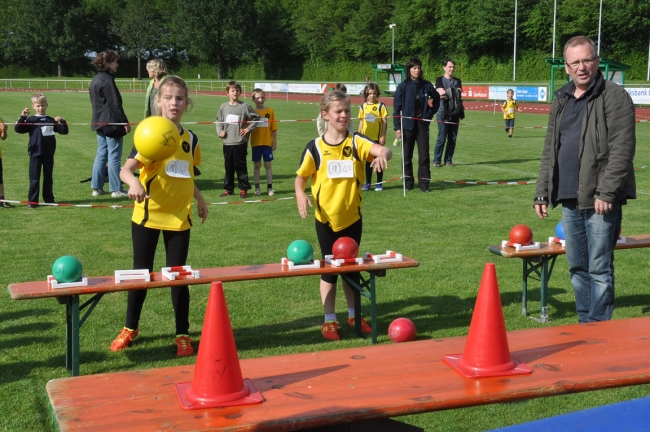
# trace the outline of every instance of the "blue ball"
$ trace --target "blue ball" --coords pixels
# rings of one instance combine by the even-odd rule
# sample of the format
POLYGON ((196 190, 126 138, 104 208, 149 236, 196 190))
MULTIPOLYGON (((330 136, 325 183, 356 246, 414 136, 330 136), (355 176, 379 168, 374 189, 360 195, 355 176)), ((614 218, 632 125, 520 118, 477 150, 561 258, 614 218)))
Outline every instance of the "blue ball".
POLYGON ((557 225, 555 229, 555 237, 562 240, 565 240, 565 234, 564 229, 562 225, 562 221, 560 221, 557 225))

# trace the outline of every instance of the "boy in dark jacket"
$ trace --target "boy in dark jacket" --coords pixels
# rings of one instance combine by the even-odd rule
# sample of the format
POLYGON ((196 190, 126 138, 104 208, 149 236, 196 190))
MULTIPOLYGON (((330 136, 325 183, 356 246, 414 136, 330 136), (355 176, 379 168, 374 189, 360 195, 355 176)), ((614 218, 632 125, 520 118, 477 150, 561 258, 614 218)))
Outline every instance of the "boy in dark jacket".
POLYGON ((38 205, 39 190, 41 169, 43 173, 43 199, 45 203, 55 203, 53 192, 53 180, 52 176, 54 162, 53 158, 56 148, 55 132, 64 135, 68 134, 68 127, 64 119, 59 116, 53 118, 45 114, 48 105, 46 97, 42 94, 38 93, 31 96, 32 106, 37 115, 29 116, 30 112, 29 107, 23 110, 15 126, 15 132, 23 134, 29 133, 28 153, 30 157, 29 175, 30 179, 30 185, 28 195, 28 208, 35 209, 38 205))

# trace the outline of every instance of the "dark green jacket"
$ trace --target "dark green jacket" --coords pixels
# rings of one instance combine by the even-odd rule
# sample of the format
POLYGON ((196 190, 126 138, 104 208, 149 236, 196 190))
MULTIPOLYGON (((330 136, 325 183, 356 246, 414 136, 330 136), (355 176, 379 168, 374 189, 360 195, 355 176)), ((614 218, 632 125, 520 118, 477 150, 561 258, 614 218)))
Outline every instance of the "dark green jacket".
MULTIPOLYGON (((635 110, 631 97, 621 86, 605 79, 598 70, 593 91, 589 97, 582 125, 581 139, 579 148, 580 154, 578 205, 580 209, 594 208, 594 200, 597 198, 609 203, 625 204, 627 199, 636 199, 636 189, 633 162, 636 144, 635 131, 635 110)), ((570 82, 555 93, 555 97, 549 116, 548 127, 541 159, 536 192, 535 204, 549 204, 553 207, 557 206, 558 176, 559 129, 561 124, 563 111, 568 99, 575 89, 575 84, 570 82)))

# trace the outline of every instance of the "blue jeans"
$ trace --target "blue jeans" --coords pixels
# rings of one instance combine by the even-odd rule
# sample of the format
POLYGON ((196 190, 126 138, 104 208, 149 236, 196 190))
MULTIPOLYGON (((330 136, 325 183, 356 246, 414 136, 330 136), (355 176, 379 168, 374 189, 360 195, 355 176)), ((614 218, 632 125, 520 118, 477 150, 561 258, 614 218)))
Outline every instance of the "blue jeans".
POLYGON ((576 300, 576 309, 580 323, 610 320, 614 309, 614 250, 621 226, 622 214, 621 206, 616 203, 608 214, 597 215, 594 209, 580 210, 574 200, 562 203, 562 222, 565 233, 566 245, 566 254, 569 267, 570 280, 574 289, 576 300))
POLYGON ((117 138, 108 137, 98 129, 97 134, 97 143, 98 141, 97 151, 93 166, 91 186, 94 189, 103 189, 105 167, 108 162, 109 188, 111 192, 120 191, 122 186, 119 176, 123 146, 123 137, 117 138))
POLYGON ((448 124, 444 123, 444 119, 442 119, 440 114, 437 114, 438 126, 438 137, 435 145, 433 163, 441 163, 442 159, 443 150, 445 146, 445 139, 447 142, 444 158, 444 164, 452 163, 452 161, 456 145, 456 140, 459 128, 459 124, 448 124))

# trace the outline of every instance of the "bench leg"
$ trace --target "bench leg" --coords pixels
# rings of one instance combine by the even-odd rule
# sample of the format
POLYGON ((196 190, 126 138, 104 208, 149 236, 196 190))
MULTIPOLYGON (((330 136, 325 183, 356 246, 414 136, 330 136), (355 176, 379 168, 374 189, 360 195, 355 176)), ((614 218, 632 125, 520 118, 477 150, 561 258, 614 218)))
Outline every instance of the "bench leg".
POLYGON ((70 296, 63 299, 66 306, 66 368, 69 372, 71 376, 79 376, 79 358, 80 354, 79 343, 79 331, 80 327, 79 320, 79 296, 70 296))
MULTIPOLYGON (((376 276, 374 272, 369 272, 369 276, 367 280, 361 278, 361 283, 359 284, 355 283, 349 276, 344 273, 340 275, 354 291, 354 299, 355 317, 361 317, 361 295, 368 298, 370 300, 371 308, 371 323, 370 323, 372 331, 371 336, 372 345, 377 343, 377 319, 376 296, 375 278, 376 276)), ((363 333, 361 331, 361 320, 356 320, 355 325, 355 332, 359 337, 363 337, 363 333)))
POLYGON ((527 259, 522 259, 523 263, 523 271, 522 294, 522 315, 527 316, 527 291, 528 269, 529 263, 527 259))

